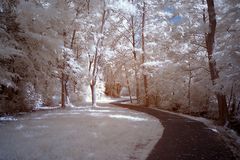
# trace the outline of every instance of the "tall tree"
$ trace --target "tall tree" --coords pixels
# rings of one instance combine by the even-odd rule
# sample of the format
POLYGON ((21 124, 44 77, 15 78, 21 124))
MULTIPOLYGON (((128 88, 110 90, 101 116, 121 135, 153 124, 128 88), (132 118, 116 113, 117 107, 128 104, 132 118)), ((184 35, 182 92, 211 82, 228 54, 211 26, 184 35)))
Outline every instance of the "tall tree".
POLYGON ((101 19, 100 29, 95 36, 96 41, 95 45, 95 49, 92 61, 89 65, 89 69, 91 80, 90 79, 90 84, 92 100, 92 106, 95 107, 96 105, 96 87, 98 72, 99 63, 101 56, 99 52, 101 46, 103 42, 102 43, 104 36, 103 38, 104 32, 104 26, 106 21, 107 11, 106 4, 105 0, 103 2, 103 9, 101 19))
MULTIPOLYGON (((216 15, 214 5, 214 0, 207 0, 207 4, 208 8, 207 10, 209 19, 209 32, 205 34, 206 38, 205 40, 208 54, 209 63, 209 67, 212 83, 214 85, 216 84, 215 80, 219 78, 219 76, 218 71, 216 66, 216 62, 213 57, 214 52, 214 48, 215 36, 217 22, 216 21, 216 15)), ((219 119, 222 124, 226 124, 225 123, 227 119, 228 113, 227 107, 226 96, 221 93, 216 93, 216 95, 218 103, 219 115, 219 119)), ((203 19, 206 24, 206 18, 207 17, 203 16, 203 19)))
MULTIPOLYGON (((142 42, 141 46, 142 44, 142 64, 144 64, 146 60, 144 59, 146 59, 145 52, 145 31, 144 33, 145 27, 145 19, 146 15, 145 17, 146 11, 146 3, 147 2, 143 1, 142 12, 142 26, 141 28, 142 32, 142 36, 141 38, 142 42)), ((145 96, 144 94, 145 104, 147 106, 149 106, 148 88, 148 84, 147 77, 146 73, 144 73, 144 65, 143 67, 143 78, 144 88, 145 96)))
MULTIPOLYGON (((131 15, 131 28, 132 44, 132 52, 134 59, 134 68, 136 84, 136 95, 137 101, 139 104, 140 98, 140 90, 139 85, 138 70, 138 62, 136 50, 137 46, 136 48, 136 24, 135 22, 136 20, 134 15, 131 15)), ((132 0, 132 4, 134 4, 134 0, 132 0)))

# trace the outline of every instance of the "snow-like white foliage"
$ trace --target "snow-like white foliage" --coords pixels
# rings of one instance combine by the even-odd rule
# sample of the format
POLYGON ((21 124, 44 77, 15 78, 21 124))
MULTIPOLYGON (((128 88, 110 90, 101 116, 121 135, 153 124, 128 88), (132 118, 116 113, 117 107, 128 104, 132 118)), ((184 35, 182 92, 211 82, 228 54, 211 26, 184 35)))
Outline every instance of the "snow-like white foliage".
POLYGON ((67 62, 69 65, 71 70, 76 73, 81 73, 85 71, 83 69, 79 62, 76 61, 76 59, 71 57, 67 62))
POLYGON ((42 101, 41 96, 37 93, 36 92, 34 86, 30 83, 26 83, 24 87, 24 89, 23 93, 25 98, 25 102, 27 106, 33 108, 41 106, 43 102, 42 101))
POLYGON ((158 45, 156 42, 149 42, 145 45, 152 47, 154 47, 158 45))
MULTIPOLYGON (((197 4, 199 5, 194 5, 193 8, 199 11, 203 11, 203 9, 207 9, 207 4, 197 4)), ((218 3, 220 2, 219 0, 218 3)))
POLYGON ((127 14, 134 15, 135 15, 137 11, 137 7, 133 4, 127 0, 114 0, 113 3, 108 5, 108 7, 115 10, 120 11, 127 14))
POLYGON ((15 56, 22 56, 23 54, 21 51, 14 48, 8 46, 4 46, 0 45, 0 57, 3 59, 9 59, 15 56))
POLYGON ((156 61, 146 62, 142 65, 145 67, 150 68, 152 67, 153 68, 160 68, 170 63, 172 63, 172 61, 170 60, 166 60, 164 61, 156 61))
MULTIPOLYGON (((12 70, 9 69, 11 65, 13 65, 13 62, 14 58, 18 57, 22 57, 24 55, 22 51, 18 49, 19 45, 18 44, 9 33, 8 33, 3 29, 1 27, 0 32, 1 35, 0 40, 0 59, 1 63, 0 68, 0 84, 8 88, 12 88, 15 90, 18 88, 15 83, 14 80, 21 78, 19 77, 21 76, 17 73, 13 73, 12 70)), ((13 66, 11 67, 13 68, 13 66)))
POLYGON ((104 53, 104 57, 107 61, 108 60, 115 56, 116 52, 115 51, 110 49, 111 48, 107 48, 103 51, 104 53))
POLYGON ((12 73, 5 70, 2 70, 0 67, 0 83, 1 85, 15 89, 15 90, 18 89, 18 88, 14 82, 13 83, 13 79, 15 79, 19 78, 19 75, 17 74, 12 73))
POLYGON ((173 13, 172 12, 160 11, 159 10, 158 15, 165 18, 166 17, 172 17, 173 15, 173 13))
POLYGON ((17 13, 5 12, 7 4, 0 6, 2 17, 0 27, 0 82, 4 91, 0 90, 7 96, 9 88, 24 91, 23 85, 32 84, 32 88, 26 87, 32 91, 33 95, 42 95, 35 99, 40 101, 34 105, 58 105, 61 93, 61 82, 65 83, 68 93, 67 103, 71 105, 72 101, 84 100, 89 88, 89 84, 95 84, 98 90, 97 97, 103 96, 105 88, 103 81, 112 85, 121 84, 119 89, 123 88, 134 96, 139 82, 140 98, 144 99, 143 75, 147 75, 148 85, 148 91, 151 98, 150 103, 160 103, 166 106, 182 106, 192 111, 201 110, 214 110, 215 103, 214 92, 219 92, 227 95, 227 99, 231 99, 231 95, 239 102, 239 95, 240 85, 239 79, 240 65, 239 30, 240 26, 239 19, 239 3, 235 1, 220 0, 215 4, 217 24, 214 49, 214 59, 218 70, 219 76, 214 85, 211 84, 206 50, 205 37, 209 31, 207 4, 191 0, 187 2, 147 0, 143 1, 115 0, 95 1, 86 1, 42 0, 19 1, 16 6, 9 9, 17 13), (144 29, 142 23, 144 4, 146 4, 144 29), (6 21, 11 14, 16 26, 6 21), (207 22, 203 22, 203 11, 204 9, 207 22), (142 41, 142 31, 144 40, 144 47, 142 41))

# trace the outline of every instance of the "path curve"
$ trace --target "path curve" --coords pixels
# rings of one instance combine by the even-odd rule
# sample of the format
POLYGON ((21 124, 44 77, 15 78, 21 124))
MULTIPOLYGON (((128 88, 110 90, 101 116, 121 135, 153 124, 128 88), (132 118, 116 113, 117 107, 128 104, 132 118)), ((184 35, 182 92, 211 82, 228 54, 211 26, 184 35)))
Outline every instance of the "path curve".
POLYGON ((232 153, 217 133, 214 132, 200 122, 196 121, 190 119, 167 113, 145 107, 122 104, 116 102, 111 104, 113 104, 121 107, 130 109, 146 113, 155 117, 159 119, 164 127, 164 132, 162 137, 157 143, 154 148, 151 152, 147 159, 148 160, 235 160, 235 159, 232 153))

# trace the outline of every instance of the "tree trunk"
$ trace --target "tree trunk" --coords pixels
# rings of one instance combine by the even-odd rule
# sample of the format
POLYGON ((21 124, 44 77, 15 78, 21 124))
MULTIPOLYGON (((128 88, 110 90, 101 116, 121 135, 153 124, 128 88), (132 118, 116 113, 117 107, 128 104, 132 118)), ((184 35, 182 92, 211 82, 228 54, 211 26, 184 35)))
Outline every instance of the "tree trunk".
POLYGON ((63 77, 65 77, 63 72, 62 71, 61 82, 61 107, 64 108, 65 108, 65 85, 64 80, 65 78, 63 77))
POLYGON ((236 112, 236 96, 234 92, 233 94, 233 100, 231 106, 231 115, 234 116, 236 112))
MULTIPOLYGON (((214 0, 207 0, 208 11, 209 19, 209 29, 210 29, 209 33, 204 34, 207 36, 205 38, 208 55, 209 62, 209 66, 211 78, 213 85, 215 85, 215 81, 218 77, 219 78, 218 72, 216 66, 216 62, 213 58, 214 43, 215 39, 216 24, 216 15, 214 5, 214 0)), ((217 100, 218 102, 219 116, 219 120, 221 124, 225 124, 228 114, 227 107, 226 96, 219 93, 216 93, 217 100)), ((204 16, 203 18, 206 23, 206 19, 204 16)))
MULTIPOLYGON (((92 96, 92 106, 95 107, 96 107, 96 84, 98 72, 98 65, 100 57, 99 55, 99 51, 98 51, 102 41, 102 38, 98 38, 95 49, 95 53, 94 57, 93 62, 90 62, 89 68, 89 72, 91 72, 91 68, 92 68, 91 79, 90 85, 92 96), (94 64, 91 64, 92 63, 94 64)), ((99 33, 103 34, 104 30, 104 25, 106 20, 106 16, 107 12, 105 7, 106 7, 105 1, 103 1, 104 5, 104 8, 102 16, 100 32, 99 33)), ((90 4, 90 0, 88 1, 90 4)))
POLYGON ((137 69, 135 69, 135 73, 136 85, 136 93, 137 103, 140 103, 140 96, 139 83, 139 79, 137 75, 137 69))
MULTIPOLYGON (((142 16, 142 64, 146 63, 145 62, 145 39, 144 35, 145 21, 146 4, 145 1, 144 3, 143 1, 142 16)), ((149 106, 149 101, 148 90, 148 86, 147 75, 143 73, 144 89, 145 94, 144 96, 145 102, 145 106, 149 106)), ((145 68, 146 67, 143 67, 143 72, 145 68)))
POLYGON ((90 83, 91 92, 92 100, 92 107, 96 107, 96 84, 95 86, 94 81, 91 85, 90 83))
POLYGON ((90 15, 90 0, 86 0, 87 4, 88 15, 89 13, 90 15))
POLYGON ((129 94, 130 102, 133 103, 132 98, 132 96, 131 93, 132 95, 130 85, 129 83, 129 80, 127 78, 127 82, 128 90, 129 94))
POLYGON ((74 93, 76 93, 77 85, 78 84, 76 80, 74 80, 73 83, 73 89, 74 93))
POLYGON ((77 61, 79 58, 79 46, 77 45, 76 55, 77 61))
POLYGON ((238 103, 236 112, 240 111, 240 100, 238 103))
POLYGON ((159 97, 158 93, 156 93, 155 98, 155 106, 158 106, 159 104, 159 103, 160 99, 159 101, 160 95, 159 97))
POLYGON ((125 70, 126 78, 128 90, 129 94, 130 102, 133 103, 132 98, 130 84, 128 78, 127 71, 125 67, 124 66, 125 70))
POLYGON ((191 67, 190 69, 191 66, 189 61, 189 75, 188 88, 188 106, 190 109, 191 105, 191 82, 192 76, 191 67))
MULTIPOLYGON (((66 88, 65 84, 66 86, 65 77, 66 76, 64 72, 65 68, 65 60, 66 56, 64 52, 63 55, 64 53, 63 58, 63 62, 62 66, 61 70, 62 68, 61 83, 61 107, 63 108, 67 107, 65 106, 66 94, 66 88)), ((67 34, 65 30, 63 32, 64 46, 65 48, 67 44, 66 42, 66 38, 67 34)))
MULTIPOLYGON (((134 17, 132 14, 131 18, 131 22, 132 38, 132 45, 133 49, 132 51, 134 58, 135 63, 134 66, 135 75, 136 83, 136 93, 137 103, 139 103, 140 92, 139 87, 139 81, 138 77, 137 73, 138 75, 137 66, 137 57, 135 49, 136 47, 135 40, 135 36, 134 21, 134 17)), ((132 4, 133 2, 133 0, 132 0, 132 4)))
POLYGON ((231 118, 235 115, 236 111, 236 102, 237 104, 236 97, 234 88, 234 84, 233 82, 231 89, 231 91, 228 103, 228 108, 230 109, 229 112, 230 110, 229 117, 230 118, 231 118))
POLYGON ((69 76, 68 75, 64 75, 64 84, 65 98, 65 102, 70 103, 68 102, 69 98, 69 94, 67 89, 67 85, 69 78, 69 76))
POLYGON ((70 45, 71 49, 73 49, 74 42, 76 33, 76 30, 74 29, 71 42, 71 47, 70 45))

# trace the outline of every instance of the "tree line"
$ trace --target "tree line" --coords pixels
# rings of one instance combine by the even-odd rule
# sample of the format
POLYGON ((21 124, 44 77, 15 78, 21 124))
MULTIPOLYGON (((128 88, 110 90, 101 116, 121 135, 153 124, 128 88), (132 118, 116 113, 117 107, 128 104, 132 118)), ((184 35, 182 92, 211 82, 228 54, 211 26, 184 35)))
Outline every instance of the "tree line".
POLYGON ((213 0, 181 1, 173 0, 169 1, 147 0, 120 0, 116 1, 106 0, 48 0, 40 1, 32 0, 26 1, 10 0, 2 0, 0 4, 0 42, 0 85, 1 102, 0 113, 18 112, 31 109, 37 106, 46 105, 52 106, 60 103, 63 108, 69 104, 80 105, 86 98, 87 90, 91 90, 92 105, 96 106, 99 83, 104 83, 107 93, 111 95, 117 89, 119 93, 129 96, 132 103, 134 96, 138 103, 148 106, 152 105, 181 112, 206 116, 212 118, 218 118, 222 124, 231 119, 238 117, 240 108, 240 80, 239 29, 239 2, 235 0, 222 0, 220 4, 213 0))

